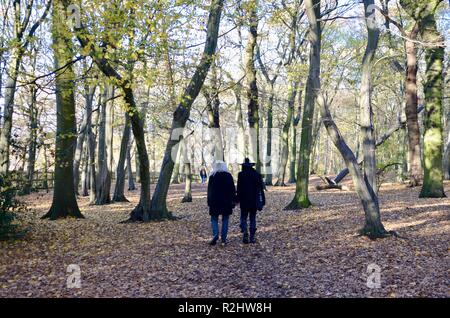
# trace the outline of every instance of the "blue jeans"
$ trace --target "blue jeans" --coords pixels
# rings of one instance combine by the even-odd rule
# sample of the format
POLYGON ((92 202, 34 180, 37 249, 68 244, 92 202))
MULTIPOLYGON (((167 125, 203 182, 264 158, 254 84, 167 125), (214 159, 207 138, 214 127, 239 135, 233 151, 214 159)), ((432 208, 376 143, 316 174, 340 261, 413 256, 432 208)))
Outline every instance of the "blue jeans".
POLYGON ((251 234, 256 232, 256 210, 249 210, 251 211, 245 210, 241 210, 240 225, 241 231, 242 233, 246 233, 248 229, 247 220, 249 217, 250 221, 250 232, 251 234))
MULTIPOLYGON (((227 238, 228 228, 229 219, 229 215, 222 215, 222 219, 221 238, 222 242, 225 242, 227 238)), ((217 215, 211 215, 211 222, 213 237, 214 239, 218 239, 219 235, 219 224, 218 226, 219 216, 217 215)))

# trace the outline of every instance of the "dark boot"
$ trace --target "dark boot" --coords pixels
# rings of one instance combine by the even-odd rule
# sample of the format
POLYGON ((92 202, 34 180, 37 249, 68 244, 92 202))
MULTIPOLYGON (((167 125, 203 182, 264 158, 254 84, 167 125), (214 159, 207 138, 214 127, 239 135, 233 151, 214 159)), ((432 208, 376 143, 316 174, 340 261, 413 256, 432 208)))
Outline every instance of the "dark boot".
POLYGON ((244 232, 243 238, 243 242, 244 244, 248 244, 249 242, 249 237, 248 232, 244 232))
POLYGON ((209 243, 209 245, 213 246, 216 245, 217 241, 218 241, 218 237, 214 237, 209 243))
POLYGON ((250 232, 250 243, 254 244, 255 242, 256 244, 256 237, 255 239, 256 229, 250 232))

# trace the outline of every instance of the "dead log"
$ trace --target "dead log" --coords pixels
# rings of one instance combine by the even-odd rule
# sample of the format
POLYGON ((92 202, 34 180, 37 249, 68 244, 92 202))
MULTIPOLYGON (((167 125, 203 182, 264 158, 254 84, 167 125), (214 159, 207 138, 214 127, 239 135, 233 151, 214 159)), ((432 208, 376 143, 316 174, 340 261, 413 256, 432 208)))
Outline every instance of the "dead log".
POLYGON ((337 189, 345 191, 349 191, 349 188, 347 186, 338 184, 328 184, 324 185, 316 185, 316 190, 320 191, 323 190, 333 189, 337 189))

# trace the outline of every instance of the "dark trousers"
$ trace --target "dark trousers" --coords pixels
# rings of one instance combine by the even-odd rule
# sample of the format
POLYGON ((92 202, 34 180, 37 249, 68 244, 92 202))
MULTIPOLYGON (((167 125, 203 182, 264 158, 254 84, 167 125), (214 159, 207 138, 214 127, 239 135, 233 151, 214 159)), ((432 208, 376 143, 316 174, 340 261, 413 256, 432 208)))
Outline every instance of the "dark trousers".
POLYGON ((240 224, 241 232, 243 233, 247 233, 248 229, 248 218, 250 221, 250 234, 253 235, 256 231, 256 210, 241 210, 240 224))

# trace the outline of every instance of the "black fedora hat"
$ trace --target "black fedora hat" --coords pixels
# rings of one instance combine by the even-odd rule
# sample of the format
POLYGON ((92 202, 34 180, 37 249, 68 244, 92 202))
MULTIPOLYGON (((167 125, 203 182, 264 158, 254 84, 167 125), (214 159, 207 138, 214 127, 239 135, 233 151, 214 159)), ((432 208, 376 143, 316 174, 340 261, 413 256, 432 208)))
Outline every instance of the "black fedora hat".
POLYGON ((249 159, 250 158, 245 158, 243 163, 240 165, 244 166, 251 167, 255 166, 255 163, 251 163, 249 159))

